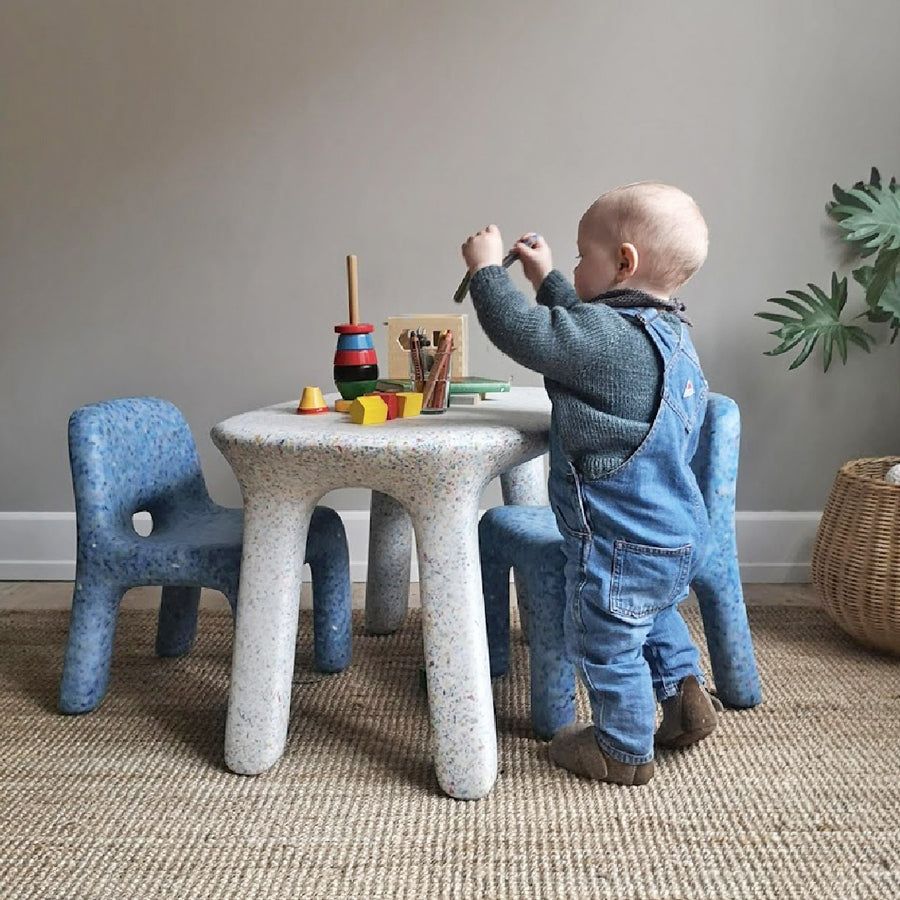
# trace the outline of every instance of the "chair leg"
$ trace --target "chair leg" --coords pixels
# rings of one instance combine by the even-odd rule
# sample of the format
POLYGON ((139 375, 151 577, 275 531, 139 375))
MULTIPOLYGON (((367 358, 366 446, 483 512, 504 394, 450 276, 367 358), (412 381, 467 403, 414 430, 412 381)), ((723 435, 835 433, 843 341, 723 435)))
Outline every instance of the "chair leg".
POLYGON ((104 697, 108 686, 117 616, 120 604, 125 588, 100 577, 86 576, 76 572, 68 637, 60 688, 58 707, 60 712, 71 714, 88 712, 96 708, 104 697))
POLYGON ((530 693, 532 728, 536 737, 549 741, 558 729, 576 720, 575 701, 576 683, 575 670, 565 651, 564 623, 565 589, 561 567, 554 571, 544 569, 528 580, 527 588, 528 596, 536 601, 528 610, 531 629, 529 646, 530 672, 530 693))
POLYGON ((161 602, 159 611, 155 652, 159 657, 176 657, 184 655, 189 652, 195 639, 201 590, 200 586, 163 586, 162 591, 161 602))
MULTIPOLYGON (((503 502, 507 506, 545 506, 549 503, 547 481, 544 465, 544 457, 537 457, 500 475, 503 502)), ((520 622, 523 635, 527 645, 529 639, 527 589, 525 580, 515 569, 513 573, 520 622)))
POLYGON ((308 540, 306 560, 310 566, 312 577, 313 603, 314 662, 317 670, 328 673, 340 672, 349 665, 352 655, 351 597, 348 547, 345 532, 339 514, 326 507, 317 507, 312 516, 309 532, 315 535, 316 548, 311 548, 308 540))
POLYGON ((510 565, 493 552, 490 546, 485 546, 485 531, 480 528, 481 550, 481 572, 491 677, 505 675, 509 668, 510 646, 510 605, 509 582, 510 565))
POLYGON ((762 700, 762 693, 742 589, 735 545, 733 537, 711 553, 692 584, 699 603, 717 694, 725 705, 737 708, 748 708, 758 705, 762 700))

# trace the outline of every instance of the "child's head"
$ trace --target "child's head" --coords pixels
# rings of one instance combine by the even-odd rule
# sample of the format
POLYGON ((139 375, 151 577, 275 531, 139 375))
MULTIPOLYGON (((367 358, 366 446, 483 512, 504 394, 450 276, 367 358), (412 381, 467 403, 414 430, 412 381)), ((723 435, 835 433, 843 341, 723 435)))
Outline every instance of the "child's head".
POLYGON ((574 272, 575 289, 580 299, 587 300, 607 291, 621 287, 638 289, 655 296, 670 298, 703 264, 707 256, 708 235, 705 220, 693 199, 678 188, 656 182, 641 182, 617 188, 600 196, 583 215, 578 227, 578 249, 580 261, 574 272))

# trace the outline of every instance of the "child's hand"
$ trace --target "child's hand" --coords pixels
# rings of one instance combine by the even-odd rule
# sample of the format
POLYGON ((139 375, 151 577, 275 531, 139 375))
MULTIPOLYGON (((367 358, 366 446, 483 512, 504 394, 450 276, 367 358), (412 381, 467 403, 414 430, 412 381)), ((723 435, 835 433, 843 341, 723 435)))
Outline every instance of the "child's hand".
POLYGON ((550 248, 539 234, 528 232, 519 239, 514 248, 523 267, 524 273, 536 292, 552 268, 552 258, 550 248), (531 247, 525 240, 531 241, 531 247))
POLYGON ((473 274, 481 268, 491 265, 501 265, 503 256, 503 247, 501 233, 496 225, 488 225, 486 228, 469 237, 462 246, 462 253, 470 273, 473 274))

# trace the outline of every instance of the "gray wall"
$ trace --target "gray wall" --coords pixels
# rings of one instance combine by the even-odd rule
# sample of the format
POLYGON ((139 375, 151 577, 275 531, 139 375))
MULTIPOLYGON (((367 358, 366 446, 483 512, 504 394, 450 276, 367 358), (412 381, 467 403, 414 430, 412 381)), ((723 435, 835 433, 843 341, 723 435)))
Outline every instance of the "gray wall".
MULTIPOLYGON (((530 228, 548 237, 561 270, 571 273, 577 219, 594 196, 619 183, 655 177, 682 186, 701 202, 712 232, 709 262, 685 293, 710 383, 742 405, 744 433, 739 508, 747 510, 821 509, 836 466, 849 457, 900 452, 899 349, 883 346, 824 376, 813 364, 788 374, 786 358, 769 359, 765 323, 752 317, 768 296, 826 278, 840 254, 823 221, 832 181, 848 184, 874 165, 899 176, 900 3, 882 0, 865 4, 800 2, 614 4, 590 0, 446 3, 237 0, 3 0, 0 17, 0 511, 72 509, 65 436, 68 413, 87 401, 143 393, 166 396, 182 407, 197 437, 212 493, 221 502, 238 503, 236 482, 206 436, 214 422, 248 408, 296 397, 305 383, 330 388, 335 323, 346 320, 345 253, 359 254, 362 318, 377 323, 396 313, 454 311, 450 297, 462 272, 458 246, 469 232, 495 220, 510 238, 530 228)), ((472 371, 537 385, 540 379, 503 359, 482 337, 472 316, 472 371)), ((362 492, 340 492, 336 506, 362 506, 362 492)))

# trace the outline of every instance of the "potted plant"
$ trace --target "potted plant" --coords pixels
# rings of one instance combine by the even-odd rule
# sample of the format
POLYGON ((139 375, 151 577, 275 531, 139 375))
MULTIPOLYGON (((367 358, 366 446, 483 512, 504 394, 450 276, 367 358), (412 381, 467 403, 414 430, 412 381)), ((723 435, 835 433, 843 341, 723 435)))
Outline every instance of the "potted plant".
MULTIPOLYGON (((900 457, 852 460, 841 466, 835 478, 818 530, 812 556, 812 576, 827 613, 844 631, 867 646, 900 654, 900 486, 886 474, 900 463, 900 457)), ((868 182, 859 182, 847 191, 833 184, 834 201, 827 204, 826 213, 835 221, 858 260, 875 259, 852 270, 853 279, 864 292, 865 309, 856 317, 888 328, 892 344, 900 331, 900 190, 894 178, 885 187, 877 169, 873 168, 868 182)), ((832 272, 830 293, 810 282, 807 291, 787 290, 788 297, 777 297, 767 300, 786 311, 756 313, 758 317, 779 325, 772 333, 780 343, 766 354, 775 356, 800 348, 789 368, 794 369, 806 361, 821 338, 823 367, 827 373, 836 347, 844 364, 852 344, 868 352, 875 339, 865 328, 842 320, 848 296, 848 279, 832 272)))

